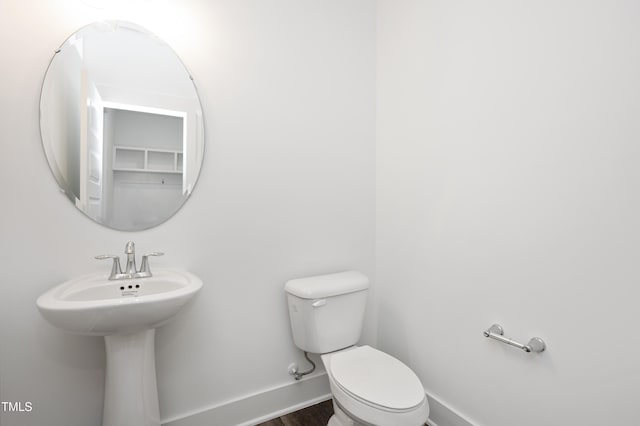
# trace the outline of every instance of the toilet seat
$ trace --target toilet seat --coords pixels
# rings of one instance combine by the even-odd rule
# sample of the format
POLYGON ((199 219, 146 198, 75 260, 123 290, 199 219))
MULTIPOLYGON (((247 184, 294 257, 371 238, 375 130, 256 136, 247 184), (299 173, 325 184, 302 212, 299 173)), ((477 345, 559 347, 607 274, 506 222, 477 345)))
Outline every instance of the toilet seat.
POLYGON ((429 409, 424 389, 419 379, 411 369, 392 356, 368 346, 352 347, 337 352, 321 355, 327 370, 334 400, 349 416, 363 424, 382 426, 415 426, 424 424, 428 417, 429 409))
POLYGON ((335 354, 331 361, 331 372, 338 386, 347 394, 373 407, 391 411, 402 411, 411 410, 420 405, 425 397, 425 392, 419 379, 412 370, 400 361, 390 355, 369 346, 363 346, 335 354))

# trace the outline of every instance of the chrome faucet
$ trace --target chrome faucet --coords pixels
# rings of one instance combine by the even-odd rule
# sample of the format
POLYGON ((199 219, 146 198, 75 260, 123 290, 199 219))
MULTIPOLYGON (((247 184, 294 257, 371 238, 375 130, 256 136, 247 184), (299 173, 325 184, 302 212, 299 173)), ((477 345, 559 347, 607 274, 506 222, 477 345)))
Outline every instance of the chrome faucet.
POLYGON ((126 244, 125 253, 127 256, 127 261, 124 273, 121 269, 119 256, 113 255, 103 255, 95 256, 95 258, 100 260, 109 259, 113 259, 112 269, 108 279, 111 280, 115 280, 139 278, 151 277, 152 275, 149 267, 148 258, 150 256, 161 256, 165 253, 159 252, 154 252, 143 255, 142 262, 140 270, 137 271, 135 259, 135 246, 134 242, 130 241, 126 244))
POLYGON ((127 261, 125 269, 125 274, 129 274, 132 275, 138 272, 136 268, 135 255, 135 245, 133 241, 128 241, 125 248, 125 253, 127 256, 127 261))

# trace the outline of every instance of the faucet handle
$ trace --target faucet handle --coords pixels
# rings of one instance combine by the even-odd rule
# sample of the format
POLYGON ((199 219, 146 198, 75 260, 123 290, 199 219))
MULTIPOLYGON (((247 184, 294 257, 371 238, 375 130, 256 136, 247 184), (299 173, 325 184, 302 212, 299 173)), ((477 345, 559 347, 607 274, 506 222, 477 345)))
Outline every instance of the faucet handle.
POLYGON ((135 274, 135 277, 138 278, 148 277, 152 276, 149 266, 148 259, 149 256, 162 256, 165 254, 162 252, 150 252, 152 253, 144 254, 142 257, 142 261, 141 266, 139 272, 135 274))
POLYGON ((95 259, 102 260, 113 259, 112 269, 110 275, 108 279, 110 280, 114 280, 119 278, 123 275, 120 264, 120 260, 119 256, 115 255, 99 255, 94 257, 95 259))

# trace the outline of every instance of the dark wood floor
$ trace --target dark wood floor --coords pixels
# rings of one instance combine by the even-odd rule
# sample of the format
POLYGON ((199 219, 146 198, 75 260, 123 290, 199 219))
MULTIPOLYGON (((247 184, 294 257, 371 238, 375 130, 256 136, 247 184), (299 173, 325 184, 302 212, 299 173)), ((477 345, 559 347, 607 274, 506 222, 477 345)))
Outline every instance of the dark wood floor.
MULTIPOLYGON (((333 414, 333 409, 332 400, 326 401, 289 414, 260 424, 255 426, 326 426, 330 418, 333 414)), ((425 423, 425 426, 429 426, 429 423, 425 423)))
POLYGON ((284 416, 269 421, 256 426, 326 426, 333 413, 332 399, 327 401, 323 402, 284 416))

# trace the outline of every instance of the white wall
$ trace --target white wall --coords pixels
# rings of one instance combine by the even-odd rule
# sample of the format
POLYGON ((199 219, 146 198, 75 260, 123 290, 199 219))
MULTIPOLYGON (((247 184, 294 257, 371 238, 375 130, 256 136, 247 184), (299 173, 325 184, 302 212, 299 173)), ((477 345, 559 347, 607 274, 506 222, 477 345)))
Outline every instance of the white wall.
POLYGON ((100 424, 104 370, 103 342, 99 339, 67 335, 50 327, 38 314, 34 301, 45 289, 74 276, 101 270, 107 274, 109 266, 92 259, 94 254, 123 252, 125 241, 135 240, 139 251, 161 250, 167 253, 154 264, 183 267, 201 276, 206 285, 189 311, 172 324, 159 330, 156 341, 158 377, 162 419, 175 418, 292 381, 286 370, 290 361, 304 361, 291 342, 283 285, 289 278, 353 268, 372 275, 374 254, 375 4, 368 0, 341 1, 257 0, 197 0, 158 2, 123 2, 122 11, 91 9, 78 0, 8 1, 0 5, 0 39, 5 40, 0 94, 2 149, 0 168, 2 207, 0 211, 0 264, 2 268, 0 307, 0 393, 2 401, 32 401, 34 409, 30 414, 1 414, 2 425, 92 426, 100 424), (60 194, 45 161, 38 130, 39 93, 44 72, 55 49, 76 29, 97 19, 129 19, 151 30, 173 47, 192 73, 202 98, 206 130, 205 162, 195 192, 175 217, 153 230, 131 233, 112 231, 90 221, 60 194))
POLYGON ((0 396, 3 401, 32 401, 33 413, 1 416, 3 426, 41 425, 90 426, 100 424, 104 360, 102 340, 66 335, 45 324, 33 304, 40 292, 65 279, 109 267, 92 260, 93 254, 121 251, 126 240, 136 240, 139 250, 162 250, 168 253, 156 265, 181 266, 202 276, 206 286, 189 312, 157 334, 157 358, 162 417, 169 420, 287 383, 286 365, 303 359, 291 344, 282 285, 288 278, 355 267, 373 276, 373 246, 377 243, 376 326, 368 328, 366 337, 413 366, 431 394, 478 426, 585 425, 634 425, 640 411, 633 398, 640 392, 640 343, 630 325, 637 321, 640 192, 638 102, 640 98, 637 3, 559 0, 547 3, 383 0, 378 1, 377 124, 375 112, 375 4, 369 0, 172 1, 152 6, 141 0, 110 10, 91 9, 79 1, 8 1, 0 5, 0 39, 17 44, 4 49, 0 104, 3 151, 0 158, 1 198, 0 396), (114 232, 90 222, 60 194, 46 164, 39 139, 38 104, 41 80, 54 50, 70 33, 89 22, 109 18, 132 20, 150 29, 174 47, 193 75, 202 97, 207 134, 204 168, 194 195, 176 216, 156 229, 137 233, 114 232), (499 321, 509 336, 523 341, 537 334, 549 344, 545 354, 531 356, 482 337, 482 330, 499 321), (374 242, 374 181, 377 186, 377 236, 374 242), (377 133, 377 180, 374 176, 374 129, 377 133))
POLYGON ((378 5, 377 222, 378 338, 381 347, 405 360, 418 372, 429 393, 479 426, 581 425, 637 425, 640 412, 636 399, 640 392, 640 341, 634 327, 639 323, 640 237, 640 119, 640 78, 640 3, 633 1, 556 1, 550 2, 379 0, 378 5), (506 336, 525 341, 536 335, 547 341, 548 351, 533 356, 481 336, 494 321, 503 324, 506 336))

